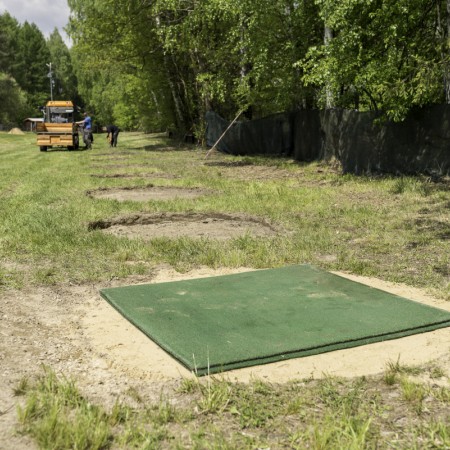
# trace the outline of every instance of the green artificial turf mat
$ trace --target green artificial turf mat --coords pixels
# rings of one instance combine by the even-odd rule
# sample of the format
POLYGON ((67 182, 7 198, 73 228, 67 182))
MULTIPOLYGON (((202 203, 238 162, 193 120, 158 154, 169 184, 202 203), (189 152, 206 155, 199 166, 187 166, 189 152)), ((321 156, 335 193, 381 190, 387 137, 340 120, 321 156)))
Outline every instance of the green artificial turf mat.
POLYGON ((450 312, 421 304, 344 278, 307 265, 298 265, 208 278, 103 289, 100 294, 126 318, 185 366, 200 375, 315 354, 387 340, 450 326, 450 312))

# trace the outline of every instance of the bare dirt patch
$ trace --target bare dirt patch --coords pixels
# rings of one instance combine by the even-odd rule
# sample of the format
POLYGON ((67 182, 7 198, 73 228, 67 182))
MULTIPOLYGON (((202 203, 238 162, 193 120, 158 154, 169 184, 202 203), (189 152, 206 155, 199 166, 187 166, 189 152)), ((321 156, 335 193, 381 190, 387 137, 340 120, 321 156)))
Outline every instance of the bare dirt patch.
MULTIPOLYGON (((212 160, 202 163, 206 166, 215 168, 220 175, 232 179, 242 181, 246 181, 250 180, 259 182, 264 181, 274 181, 279 180, 292 181, 301 186, 322 185, 330 185, 332 181, 324 178, 331 173, 338 173, 338 171, 329 166, 321 168, 317 168, 318 179, 315 181, 309 180, 306 182, 303 174, 298 172, 274 165, 259 165, 242 161, 232 161, 212 160)), ((295 163, 291 162, 294 167, 295 163)))
POLYGON ((97 162, 111 161, 122 160, 129 160, 131 155, 129 154, 118 154, 114 155, 110 154, 105 157, 99 157, 103 155, 99 154, 98 153, 97 157, 92 157, 91 160, 97 162))
POLYGON ((159 173, 155 172, 156 173, 141 173, 129 174, 125 173, 107 174, 91 174, 91 177, 96 178, 133 178, 153 178, 172 179, 181 178, 176 175, 163 173, 159 173))
POLYGON ((285 179, 290 179, 297 180, 299 176, 288 170, 273 166, 266 166, 250 164, 240 161, 231 162, 215 161, 205 162, 204 164, 210 167, 214 167, 223 175, 230 178, 238 180, 244 180, 265 181, 285 179))
POLYGON ((193 188, 183 188, 148 185, 145 187, 106 188, 89 191, 88 195, 94 198, 107 199, 113 199, 119 201, 135 201, 142 202, 152 200, 167 200, 179 198, 188 199, 198 198, 203 195, 211 194, 211 191, 203 189, 193 188))
POLYGON ((177 238, 181 236, 196 238, 208 238, 221 240, 235 238, 248 234, 257 237, 268 237, 276 235, 279 231, 266 220, 245 215, 207 214, 194 213, 190 214, 180 213, 162 213, 158 214, 148 214, 124 216, 108 220, 94 222, 88 225, 90 230, 100 229, 107 233, 120 237, 137 238, 147 240, 160 237, 177 238))
POLYGON ((111 169, 130 169, 134 168, 138 169, 142 169, 147 167, 151 167, 151 163, 131 164, 104 164, 100 163, 98 164, 91 164, 90 167, 96 169, 108 170, 111 169))

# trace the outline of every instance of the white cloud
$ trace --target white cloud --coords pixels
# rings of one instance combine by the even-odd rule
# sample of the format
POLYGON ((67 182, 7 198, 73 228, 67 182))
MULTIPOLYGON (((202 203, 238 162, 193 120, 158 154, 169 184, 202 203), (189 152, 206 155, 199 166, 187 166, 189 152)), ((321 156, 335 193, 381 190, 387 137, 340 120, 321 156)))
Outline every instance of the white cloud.
POLYGON ((67 44, 71 44, 63 28, 68 24, 70 11, 67 0, 0 0, 0 13, 8 12, 11 16, 15 18, 21 23, 27 22, 36 24, 47 39, 56 27, 67 44))

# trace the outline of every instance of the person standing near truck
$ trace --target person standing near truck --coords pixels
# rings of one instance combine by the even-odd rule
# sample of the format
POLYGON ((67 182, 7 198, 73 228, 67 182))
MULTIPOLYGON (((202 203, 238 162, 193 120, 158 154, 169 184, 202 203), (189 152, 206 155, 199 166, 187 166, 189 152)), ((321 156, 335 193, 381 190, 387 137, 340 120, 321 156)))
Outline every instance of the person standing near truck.
POLYGON ((82 121, 76 122, 77 124, 82 126, 83 128, 83 139, 85 146, 86 149, 90 149, 92 146, 93 139, 92 132, 92 120, 90 116, 86 111, 85 113, 83 113, 84 118, 82 121))
POLYGON ((120 131, 120 129, 115 125, 108 125, 107 128, 107 138, 110 144, 110 147, 116 147, 117 145, 118 135, 120 131))

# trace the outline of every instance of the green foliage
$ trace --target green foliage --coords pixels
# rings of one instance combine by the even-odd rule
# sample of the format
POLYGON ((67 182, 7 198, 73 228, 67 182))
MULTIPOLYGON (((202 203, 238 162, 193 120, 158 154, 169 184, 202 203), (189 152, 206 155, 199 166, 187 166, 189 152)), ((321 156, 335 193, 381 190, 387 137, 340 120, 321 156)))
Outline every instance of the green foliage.
POLYGON ((70 53, 56 28, 47 42, 42 33, 35 24, 26 22, 22 26, 6 12, 0 15, 0 71, 1 75, 0 88, 0 121, 5 125, 21 126, 25 117, 35 117, 38 113, 38 106, 43 105, 50 99, 50 80, 48 76, 49 69, 48 65, 51 61, 55 83, 53 90, 55 99, 67 99, 78 100, 76 77, 73 70, 70 53))
MULTIPOLYGON (((42 48, 42 34, 35 28, 26 23, 22 26, 11 16, 6 12, 0 15, 0 123, 7 126, 14 126, 21 125, 24 118, 30 115, 35 109, 35 105, 31 106, 36 100, 36 94, 40 88, 29 90, 34 80, 41 84, 41 79, 30 71, 30 64, 34 58, 39 58, 42 48), (30 53, 24 44, 30 38, 30 53), (36 51, 36 56, 32 53, 36 51)), ((31 67, 36 68, 33 63, 31 67)))
POLYGON ((56 76, 56 93, 74 100, 94 113, 97 121, 103 124, 114 122, 123 128, 153 131, 177 128, 181 132, 190 131, 202 138, 205 111, 212 109, 232 120, 238 111, 244 111, 243 118, 256 118, 276 112, 301 108, 332 107, 383 111, 383 117, 401 121, 412 107, 450 101, 450 58, 449 35, 450 13, 444 0, 401 0, 394 2, 386 0, 350 0, 343 2, 328 0, 203 0, 159 0, 152 2, 121 0, 68 0, 72 13, 68 30, 75 46, 69 51, 55 29, 47 43, 34 24, 19 25, 7 12, 0 16, 0 71, 15 79, 33 107, 49 98, 45 64, 52 60, 56 76))
POLYGON ((130 127, 129 120, 140 129, 165 129, 175 123, 180 130, 201 130, 205 110, 214 109, 226 116, 234 116, 238 110, 247 110, 246 115, 250 117, 313 104, 312 90, 301 84, 301 71, 292 64, 304 55, 310 43, 318 41, 317 33, 321 26, 313 0, 294 2, 260 0, 253 2, 210 0, 200 2, 175 0, 147 3, 118 1, 87 2, 83 0, 73 0, 69 3, 74 13, 69 32, 74 40, 79 63, 78 71, 83 95, 95 106, 100 117, 107 116, 130 127), (109 79, 92 80, 92 67, 101 72, 107 71, 109 79), (97 93, 107 91, 109 97, 114 97, 114 110, 97 93), (128 75, 126 89, 121 78, 124 73, 128 75), (109 21, 99 20, 108 11, 109 21), (109 12, 117 9, 123 13, 115 15, 109 12), (112 75, 114 66, 118 75, 112 75))
POLYGON ((7 126, 19 123, 23 117, 24 112, 26 108, 26 100, 25 93, 20 88, 15 80, 10 76, 0 72, 0 123, 7 126))
POLYGON ((161 46, 156 35, 155 20, 148 6, 144 6, 138 2, 118 1, 104 1, 93 4, 78 0, 69 2, 74 14, 68 30, 74 41, 72 52, 75 63, 75 69, 79 82, 79 90, 85 101, 85 107, 95 111, 97 120, 102 124, 115 123, 123 129, 133 130, 138 128, 145 131, 165 129, 174 121, 172 109, 167 105, 171 104, 171 94, 164 66, 164 59, 161 46), (109 20, 103 20, 106 15, 109 20))
POLYGON ((333 38, 325 45, 311 47, 306 58, 300 61, 297 65, 305 70, 304 81, 317 87, 319 91, 319 105, 325 105, 325 89, 331 89, 335 106, 365 110, 372 109, 385 111, 388 117, 400 121, 413 106, 417 106, 444 101, 444 80, 450 55, 446 43, 448 38, 443 31, 445 16, 445 3, 426 0, 375 1, 355 0, 337 3, 330 0, 316 0, 324 23, 333 30, 333 38))
POLYGON ((9 75, 14 78, 17 78, 19 69, 20 55, 18 55, 18 36, 20 28, 19 23, 7 11, 0 15, 0 71, 9 75))
POLYGON ((48 67, 45 65, 51 62, 50 53, 43 35, 36 25, 25 22, 20 29, 18 37, 18 51, 21 57, 20 64, 20 72, 17 78, 19 85, 28 93, 32 95, 44 92, 50 93, 48 73, 48 67))
MULTIPOLYGON (((388 118, 401 121, 412 107, 445 101, 445 90, 450 94, 450 56, 446 24, 449 20, 445 2, 425 0, 376 1, 354 0, 339 2, 328 0, 245 0, 241 1, 205 0, 161 0, 150 3, 105 0, 93 3, 83 0, 71 0, 70 5, 75 14, 71 24, 71 33, 78 48, 88 55, 81 74, 89 80, 92 67, 122 66, 118 73, 131 75, 127 83, 131 90, 124 90, 120 76, 113 76, 106 84, 100 82, 100 91, 108 90, 115 99, 116 111, 108 111, 111 118, 126 123, 128 118, 139 129, 163 128, 174 122, 179 129, 201 131, 205 110, 213 109, 231 120, 242 109, 248 119, 291 109, 331 106, 364 110, 383 110, 388 118), (331 36, 324 45, 324 29, 331 36), (110 21, 100 20, 108 10, 110 21), (119 10, 122 14, 109 14, 119 10)), ((101 117, 109 107, 87 89, 85 96, 97 106, 101 117)))

